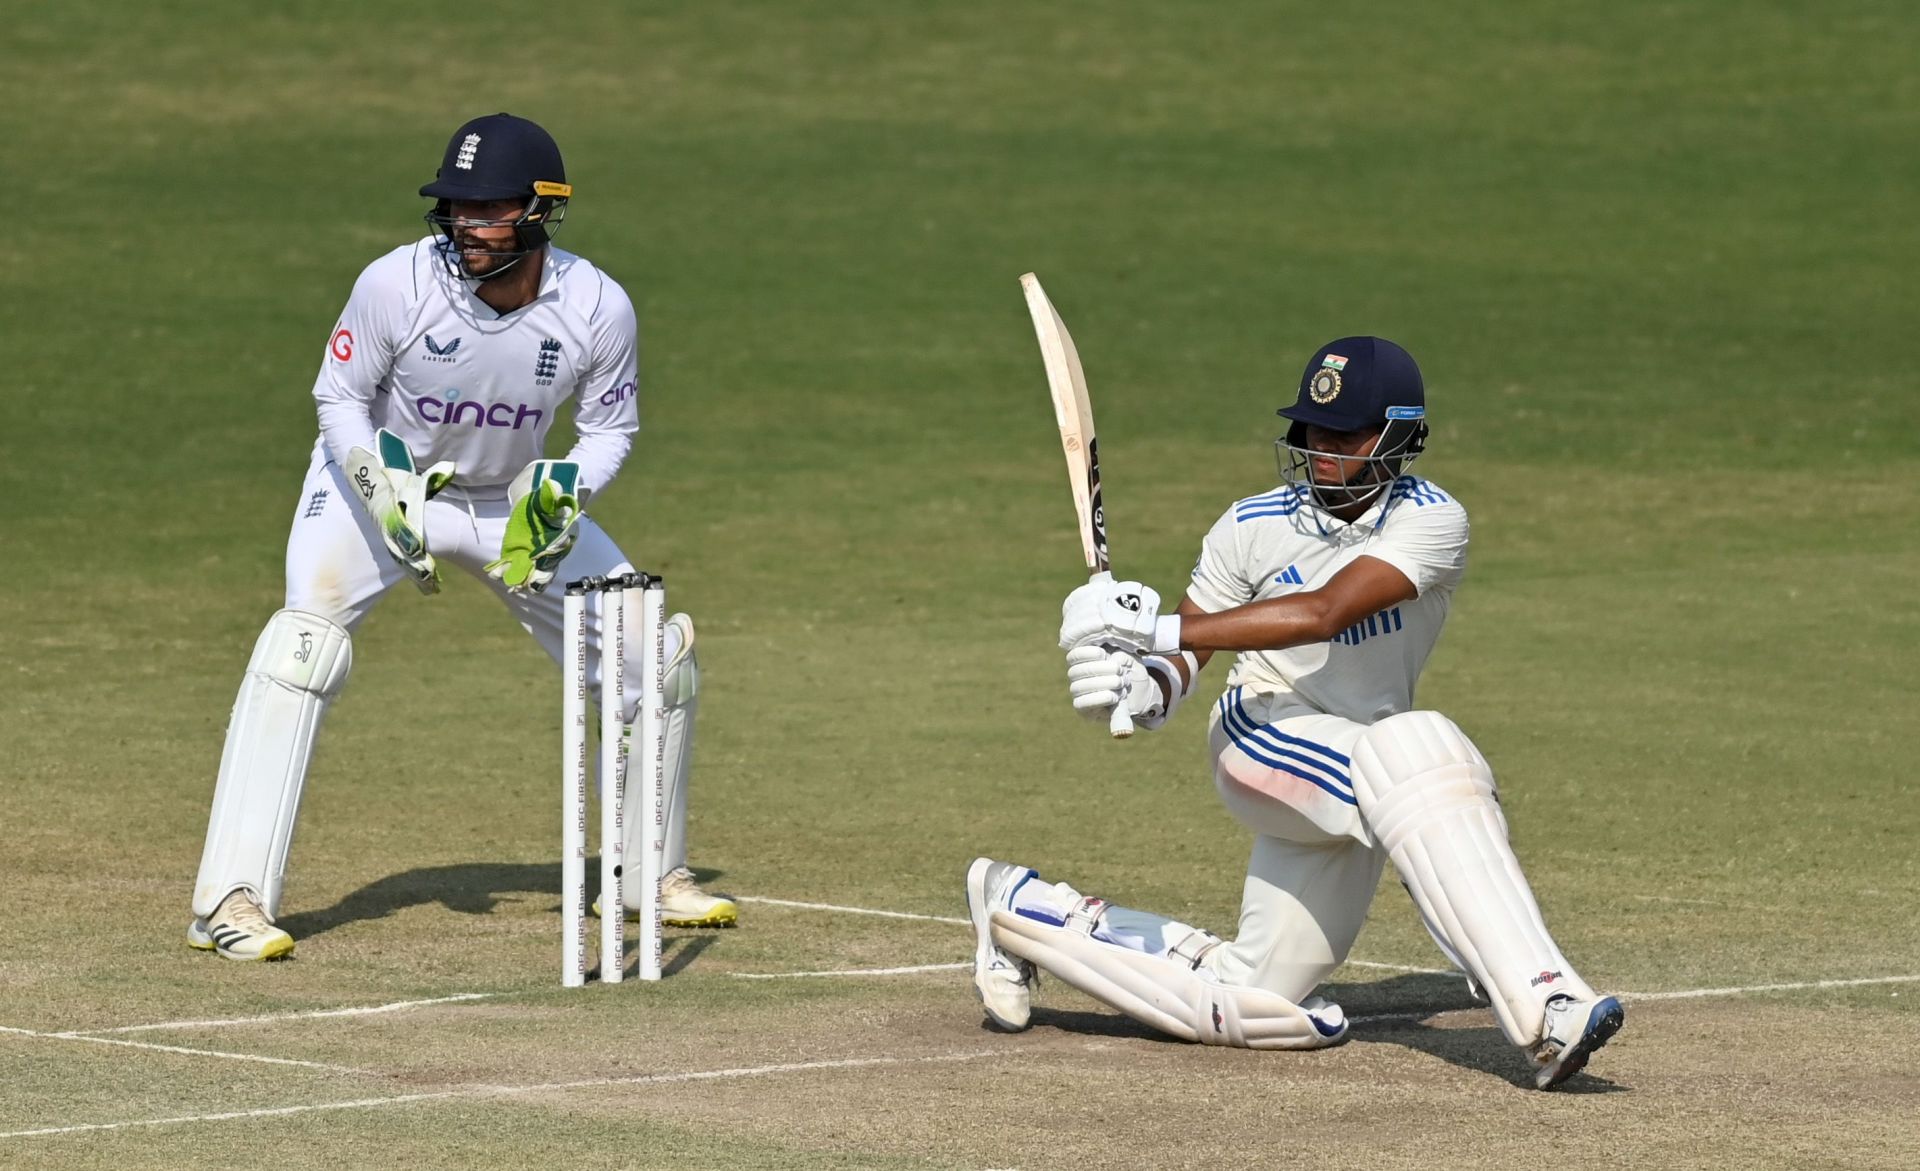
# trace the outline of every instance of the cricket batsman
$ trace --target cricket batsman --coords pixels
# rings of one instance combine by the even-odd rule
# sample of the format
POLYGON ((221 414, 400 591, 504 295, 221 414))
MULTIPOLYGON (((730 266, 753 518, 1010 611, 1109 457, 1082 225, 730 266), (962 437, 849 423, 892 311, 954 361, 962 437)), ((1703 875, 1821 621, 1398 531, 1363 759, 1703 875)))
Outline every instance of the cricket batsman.
MULTIPOLYGON (((571 196, 559 149, 547 131, 529 120, 502 113, 476 118, 454 132, 434 181, 421 188, 433 232, 374 261, 363 270, 328 341, 314 388, 320 432, 296 506, 287 547, 285 601, 258 638, 232 710, 192 903, 189 945, 235 960, 267 960, 292 953, 296 940, 275 924, 301 795, 323 718, 351 672, 353 633, 381 597, 404 581, 435 594, 447 563, 478 577, 557 662, 562 650, 562 598, 553 581, 631 572, 631 561, 582 509, 615 481, 638 430, 636 315, 626 291, 600 268, 552 245, 571 196), (571 404, 577 441, 562 460, 545 458, 545 438, 563 407, 571 404)), ((666 626, 666 837, 661 912, 670 926, 727 926, 738 918, 734 902, 700 891, 685 863, 687 791, 699 686, 691 620, 675 613, 666 626)), ((589 614, 589 688, 599 700, 598 610, 589 614)), ((625 684, 628 725, 636 721, 641 682, 637 663, 625 684)), ((640 818, 631 818, 625 848, 637 855, 640 818)))
POLYGON ((1009 1032, 1028 1028, 1034 973, 1042 969, 1141 1022, 1189 1041, 1254 1048, 1315 1049, 1341 1043, 1349 1028, 1341 1008, 1312 992, 1347 958, 1389 858, 1437 944, 1491 1006, 1506 1037, 1532 1059, 1534 1085, 1548 1090, 1577 1072, 1624 1024, 1621 1003, 1590 988, 1552 939, 1510 845, 1491 766, 1465 733, 1444 715, 1414 707, 1414 689, 1466 567, 1467 511, 1434 483, 1407 473, 1428 438, 1423 380, 1411 355, 1385 338, 1347 336, 1322 347, 1307 364, 1280 440, 1281 485, 1231 505, 1208 533, 1177 612, 1161 615, 1159 595, 1139 582, 1091 581, 1065 599, 1061 634, 1075 709, 1104 723, 1119 704, 1146 730, 1160 728, 1192 693, 1197 672, 1219 651, 1235 654, 1226 692, 1212 708, 1208 746, 1216 790, 1229 812, 1255 835, 1234 940, 1156 915, 1111 905, 1021 866, 978 858, 967 872, 967 897, 976 939, 974 983, 991 1023, 1009 1032))

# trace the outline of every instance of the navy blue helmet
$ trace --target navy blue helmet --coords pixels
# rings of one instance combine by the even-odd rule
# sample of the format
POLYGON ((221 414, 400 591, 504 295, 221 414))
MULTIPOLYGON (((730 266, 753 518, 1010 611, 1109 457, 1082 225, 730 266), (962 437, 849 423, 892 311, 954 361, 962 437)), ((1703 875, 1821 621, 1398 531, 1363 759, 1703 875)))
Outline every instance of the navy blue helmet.
POLYGON ((1287 434, 1276 442, 1284 481, 1310 489, 1313 500, 1323 508, 1343 508, 1374 499, 1423 451, 1428 432, 1425 416, 1424 386, 1420 370, 1407 350, 1382 337, 1356 336, 1337 339, 1318 349, 1303 370, 1295 402, 1276 412, 1291 421, 1287 434), (1343 485, 1320 485, 1313 480, 1306 436, 1309 425, 1344 433, 1380 431, 1380 437, 1364 467, 1343 485))
POLYGON ((502 112, 473 119, 454 132, 434 181, 421 187, 420 194, 437 201, 425 218, 444 237, 439 247, 443 261, 455 276, 471 280, 489 280, 504 274, 553 239, 562 221, 571 193, 558 145, 537 123, 502 112), (525 200, 515 219, 517 251, 495 254, 510 257, 506 262, 477 276, 466 269, 454 231, 463 224, 450 213, 453 202, 489 202, 504 200, 525 200))

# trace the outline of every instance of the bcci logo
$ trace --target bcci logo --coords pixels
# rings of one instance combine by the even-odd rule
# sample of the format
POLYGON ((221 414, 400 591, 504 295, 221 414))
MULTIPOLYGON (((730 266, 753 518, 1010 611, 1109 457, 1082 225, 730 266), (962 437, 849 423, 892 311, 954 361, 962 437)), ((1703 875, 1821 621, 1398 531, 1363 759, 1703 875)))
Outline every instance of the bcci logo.
POLYGON ((552 384, 556 376, 559 358, 563 343, 555 339, 547 338, 540 343, 540 351, 537 360, 534 378, 536 385, 544 386, 552 384))
POLYGON ((1324 405, 1333 401, 1339 394, 1342 388, 1342 372, 1348 360, 1342 356, 1328 353, 1323 359, 1321 368, 1313 373, 1309 380, 1307 390, 1313 402, 1324 405))
POLYGON ((455 162, 456 168, 471 170, 474 162, 481 136, 476 133, 471 133, 464 138, 458 152, 455 162))

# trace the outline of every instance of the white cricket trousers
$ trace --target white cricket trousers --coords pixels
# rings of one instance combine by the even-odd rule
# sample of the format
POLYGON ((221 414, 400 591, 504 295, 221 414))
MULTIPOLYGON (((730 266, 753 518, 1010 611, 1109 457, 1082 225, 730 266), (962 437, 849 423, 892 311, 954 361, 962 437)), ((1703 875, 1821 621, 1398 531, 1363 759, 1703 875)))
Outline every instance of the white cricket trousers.
MULTIPOLYGON (((321 616, 352 633, 383 596, 409 578, 387 550, 375 524, 359 504, 340 469, 317 443, 293 520, 286 553, 285 608, 321 616)), ((426 539, 445 580, 458 568, 481 580, 558 664, 563 648, 563 582, 583 577, 627 573, 634 568, 611 539, 590 517, 581 521, 576 542, 546 592, 517 596, 486 574, 483 567, 498 557, 509 513, 508 490, 504 486, 480 491, 451 487, 426 504, 426 539)), ((223 763, 195 890, 195 914, 206 915, 226 892, 242 886, 257 890, 270 917, 278 914, 279 886, 304 785, 305 765, 274 767, 227 776, 223 763)), ((674 792, 668 794, 665 868, 685 865, 684 766, 674 770, 669 760, 674 792)), ((600 695, 600 610, 597 597, 588 599, 587 685, 596 706, 600 695)), ((642 683, 638 654, 628 659, 623 721, 631 723, 638 713, 642 683)), ((691 751, 691 712, 687 712, 679 759, 691 751)), ((668 659, 680 650, 678 630, 667 627, 668 659)), ((243 730, 229 725, 229 748, 243 730)), ((554 687, 555 719, 561 701, 554 687)), ((290 749, 273 755, 280 762, 290 749)))

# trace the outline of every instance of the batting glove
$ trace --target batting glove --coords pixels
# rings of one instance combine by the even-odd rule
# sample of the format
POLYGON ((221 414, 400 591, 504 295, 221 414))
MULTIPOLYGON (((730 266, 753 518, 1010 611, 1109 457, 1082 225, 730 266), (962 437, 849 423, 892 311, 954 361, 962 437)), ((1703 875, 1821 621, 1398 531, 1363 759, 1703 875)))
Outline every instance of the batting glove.
POLYGON ((1122 704, 1135 723, 1155 728, 1164 712, 1160 687, 1141 660, 1125 651, 1110 651, 1087 645, 1067 652, 1069 690, 1075 710, 1086 719, 1107 722, 1116 706, 1122 704))
POLYGON ((1095 578, 1072 592, 1065 600, 1059 642, 1063 649, 1094 645, 1145 653, 1158 649, 1154 644, 1160 599, 1155 591, 1139 582, 1120 582, 1095 578))

